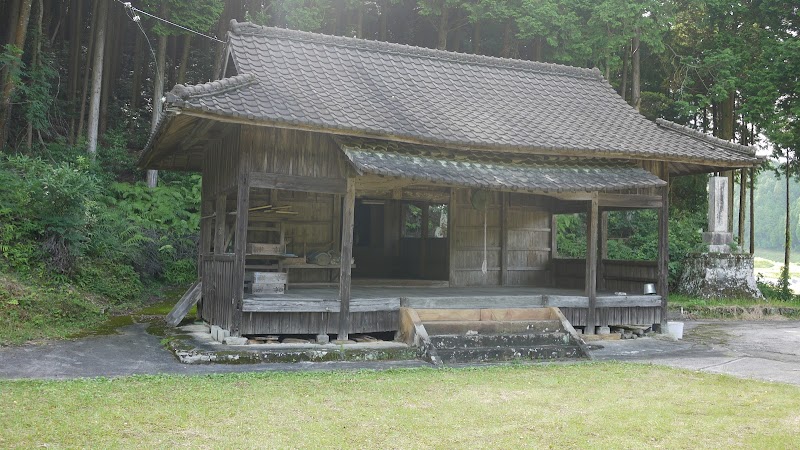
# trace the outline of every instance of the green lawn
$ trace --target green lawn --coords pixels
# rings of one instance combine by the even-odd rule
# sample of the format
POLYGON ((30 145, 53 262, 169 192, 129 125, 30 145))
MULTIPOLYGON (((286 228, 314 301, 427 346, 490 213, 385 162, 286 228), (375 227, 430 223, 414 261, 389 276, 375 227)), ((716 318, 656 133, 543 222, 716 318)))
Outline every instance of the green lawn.
POLYGON ((189 377, 169 376, 141 376, 117 379, 0 382, 0 447, 5 448, 283 448, 287 447, 318 448, 515 448, 525 446, 559 448, 649 448, 654 447, 711 448, 748 447, 773 448, 800 448, 800 388, 651 366, 615 363, 593 363, 568 365, 510 366, 453 370, 420 369, 379 372, 285 373, 237 374, 189 377))

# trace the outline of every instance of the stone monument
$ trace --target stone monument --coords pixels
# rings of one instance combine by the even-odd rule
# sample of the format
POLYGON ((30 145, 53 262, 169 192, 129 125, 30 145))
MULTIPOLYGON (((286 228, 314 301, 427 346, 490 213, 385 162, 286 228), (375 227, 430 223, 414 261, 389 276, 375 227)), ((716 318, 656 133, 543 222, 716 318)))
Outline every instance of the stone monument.
POLYGON ((749 254, 740 252, 739 247, 734 247, 732 234, 728 230, 728 177, 711 177, 708 184, 709 198, 708 231, 703 233, 703 242, 709 246, 707 252, 689 255, 686 260, 683 274, 680 281, 678 291, 686 295, 704 298, 747 298, 754 299, 763 297, 756 284, 754 277, 753 257, 749 254))

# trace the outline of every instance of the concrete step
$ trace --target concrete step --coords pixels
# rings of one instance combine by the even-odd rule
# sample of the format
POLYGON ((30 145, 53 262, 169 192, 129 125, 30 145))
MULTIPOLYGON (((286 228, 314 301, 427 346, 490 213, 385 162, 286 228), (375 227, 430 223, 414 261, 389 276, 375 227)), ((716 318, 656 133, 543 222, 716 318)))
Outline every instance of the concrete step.
POLYGON ((423 322, 425 328, 429 336, 444 335, 465 335, 469 332, 476 332, 480 335, 489 334, 538 334, 554 332, 564 332, 563 328, 559 320, 530 320, 526 321, 437 321, 423 322))
POLYGON ((439 357, 446 363, 460 363, 525 360, 537 361, 558 359, 579 358, 583 356, 578 345, 544 345, 532 347, 498 347, 491 348, 481 347, 437 350, 439 357))
POLYGON ((502 347, 533 347, 545 345, 559 345, 570 344, 570 336, 565 332, 546 332, 548 333, 530 334, 505 334, 435 335, 430 337, 432 345, 437 349, 449 349, 472 348, 485 347, 483 348, 502 347))

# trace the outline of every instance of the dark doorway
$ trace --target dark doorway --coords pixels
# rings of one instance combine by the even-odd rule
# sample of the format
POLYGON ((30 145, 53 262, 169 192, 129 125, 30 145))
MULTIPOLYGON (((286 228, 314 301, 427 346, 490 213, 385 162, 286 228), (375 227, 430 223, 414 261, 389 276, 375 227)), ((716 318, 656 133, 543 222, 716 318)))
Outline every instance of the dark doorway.
POLYGON ((447 205, 424 202, 411 202, 396 200, 357 199, 354 220, 354 242, 353 253, 356 263, 353 273, 353 277, 397 279, 448 280, 449 276, 448 253, 449 254, 447 205))

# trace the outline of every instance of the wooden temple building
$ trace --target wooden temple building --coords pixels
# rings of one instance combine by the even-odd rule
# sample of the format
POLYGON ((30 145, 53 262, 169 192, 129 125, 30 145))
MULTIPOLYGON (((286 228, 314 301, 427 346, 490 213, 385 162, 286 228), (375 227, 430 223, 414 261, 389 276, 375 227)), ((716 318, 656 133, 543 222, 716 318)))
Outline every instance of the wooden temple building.
POLYGON ((233 336, 267 334, 347 334, 397 331, 400 306, 456 311, 468 307, 558 307, 573 325, 593 334, 595 326, 660 323, 666 319, 668 244, 668 188, 673 177, 748 167, 758 163, 752 149, 713 138, 667 121, 650 122, 621 99, 598 70, 446 52, 387 43, 263 27, 233 21, 228 39, 228 60, 223 79, 195 86, 176 85, 166 97, 165 111, 139 162, 142 168, 202 173, 202 214, 199 258, 202 298, 197 312, 204 321, 230 331, 233 336), (658 261, 615 261, 605 258, 605 213, 625 209, 658 210, 658 261), (556 214, 587 213, 587 259, 562 259, 556 254, 556 214), (657 295, 641 295, 644 283, 656 283, 657 295))

